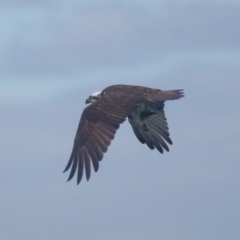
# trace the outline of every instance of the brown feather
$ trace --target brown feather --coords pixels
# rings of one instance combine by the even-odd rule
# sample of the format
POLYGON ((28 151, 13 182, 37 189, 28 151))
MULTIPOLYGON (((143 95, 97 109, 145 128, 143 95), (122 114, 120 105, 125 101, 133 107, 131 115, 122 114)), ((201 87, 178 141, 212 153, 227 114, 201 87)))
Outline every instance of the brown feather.
POLYGON ((73 177, 76 171, 78 163, 78 158, 79 158, 77 154, 75 154, 73 161, 72 167, 69 177, 67 181, 70 181, 73 177))
POLYGON ((106 152, 108 147, 104 142, 104 141, 101 136, 100 134, 99 136, 99 134, 95 132, 93 136, 93 138, 97 143, 102 152, 105 153, 106 152))
POLYGON ((94 168, 94 171, 97 172, 99 167, 99 163, 98 158, 95 152, 94 151, 90 141, 88 141, 86 145, 86 148, 88 153, 91 158, 92 163, 94 168))
POLYGON ((84 157, 81 153, 79 154, 78 155, 78 159, 79 157, 78 164, 78 169, 77 180, 77 184, 79 184, 81 180, 83 175, 84 165, 84 157))
MULTIPOLYGON (((82 148, 82 155, 84 159, 85 171, 87 181, 88 180, 90 179, 91 171, 91 167, 90 158, 88 154, 87 153, 85 146, 82 148)), ((82 173, 82 168, 81 170, 81 175, 82 173)))

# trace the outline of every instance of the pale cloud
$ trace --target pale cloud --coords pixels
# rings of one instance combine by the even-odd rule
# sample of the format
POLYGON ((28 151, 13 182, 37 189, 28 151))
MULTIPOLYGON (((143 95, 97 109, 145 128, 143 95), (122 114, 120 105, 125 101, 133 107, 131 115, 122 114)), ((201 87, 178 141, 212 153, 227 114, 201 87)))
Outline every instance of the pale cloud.
POLYGON ((210 50, 221 51, 239 51, 240 35, 238 29, 240 22, 239 15, 240 7, 229 4, 222 5, 210 4, 202 4, 182 5, 170 3, 164 10, 153 16, 149 12, 140 7, 136 8, 131 7, 125 8, 114 6, 84 5, 76 4, 74 8, 64 11, 63 7, 52 10, 45 8, 35 10, 27 9, 11 13, 13 17, 7 24, 12 30, 3 29, 1 35, 5 37, 8 32, 9 39, 4 37, 2 53, 3 57, 0 63, 1 73, 15 74, 19 75, 27 73, 51 74, 56 73, 65 74, 76 72, 89 71, 98 68, 121 66, 135 66, 166 58, 169 53, 183 51, 206 51, 210 50))

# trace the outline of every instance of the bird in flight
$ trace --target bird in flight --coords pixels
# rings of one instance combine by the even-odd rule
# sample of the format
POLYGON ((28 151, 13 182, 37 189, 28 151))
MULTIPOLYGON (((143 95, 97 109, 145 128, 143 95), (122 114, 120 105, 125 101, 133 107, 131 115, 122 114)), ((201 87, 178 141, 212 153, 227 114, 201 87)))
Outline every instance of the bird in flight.
POLYGON ((157 149, 161 154, 164 150, 169 151, 168 142, 171 146, 172 142, 169 136, 169 130, 166 118, 164 112, 164 102, 167 100, 174 100, 179 99, 184 96, 183 90, 176 90, 164 91, 141 86, 121 85, 113 85, 106 88, 102 91, 91 94, 85 104, 89 104, 83 111, 76 134, 71 155, 64 172, 71 169, 68 181, 72 179, 77 171, 77 184, 79 184, 82 178, 84 169, 85 168, 86 179, 89 180, 91 173, 91 162, 96 173, 99 167, 99 163, 103 158, 104 153, 106 153, 111 142, 114 138, 114 136, 121 123, 123 123, 127 118, 132 127, 133 131, 140 142, 147 145, 151 149, 157 149))

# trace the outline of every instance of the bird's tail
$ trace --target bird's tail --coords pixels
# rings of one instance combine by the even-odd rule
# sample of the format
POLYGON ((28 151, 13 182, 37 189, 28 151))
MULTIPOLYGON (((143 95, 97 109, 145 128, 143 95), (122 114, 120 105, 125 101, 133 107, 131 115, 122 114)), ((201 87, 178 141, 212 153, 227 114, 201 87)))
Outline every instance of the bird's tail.
POLYGON ((159 94, 162 96, 163 96, 164 100, 174 100, 179 99, 185 96, 184 95, 183 89, 179 89, 181 90, 175 90, 163 91, 159 94))
POLYGON ((184 95, 182 88, 181 90, 172 90, 166 91, 156 90, 158 91, 154 93, 156 94, 152 94, 152 93, 146 97, 151 101, 156 102, 160 102, 168 100, 174 100, 179 99, 185 96, 184 95))

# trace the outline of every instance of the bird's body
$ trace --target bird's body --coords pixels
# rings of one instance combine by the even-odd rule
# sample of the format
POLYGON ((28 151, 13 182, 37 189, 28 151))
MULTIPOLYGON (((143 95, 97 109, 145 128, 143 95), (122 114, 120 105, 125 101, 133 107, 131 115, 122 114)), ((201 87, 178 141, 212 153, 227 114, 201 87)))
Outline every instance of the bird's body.
POLYGON ((167 122, 164 113, 164 102, 167 100, 174 100, 183 97, 182 90, 161 91, 161 90, 138 86, 124 85, 114 85, 106 88, 102 91, 91 94, 85 103, 92 103, 84 109, 79 124, 75 138, 72 152, 69 160, 64 172, 68 170, 72 166, 68 181, 72 178, 77 170, 77 183, 81 182, 84 166, 87 180, 90 178, 91 166, 91 161, 95 172, 99 167, 99 163, 102 159, 104 154, 107 150, 119 126, 127 117, 131 125, 136 136, 142 144, 146 143, 150 149, 157 148, 159 152, 163 153, 163 149, 170 151, 166 143, 172 144, 169 134, 167 122))

